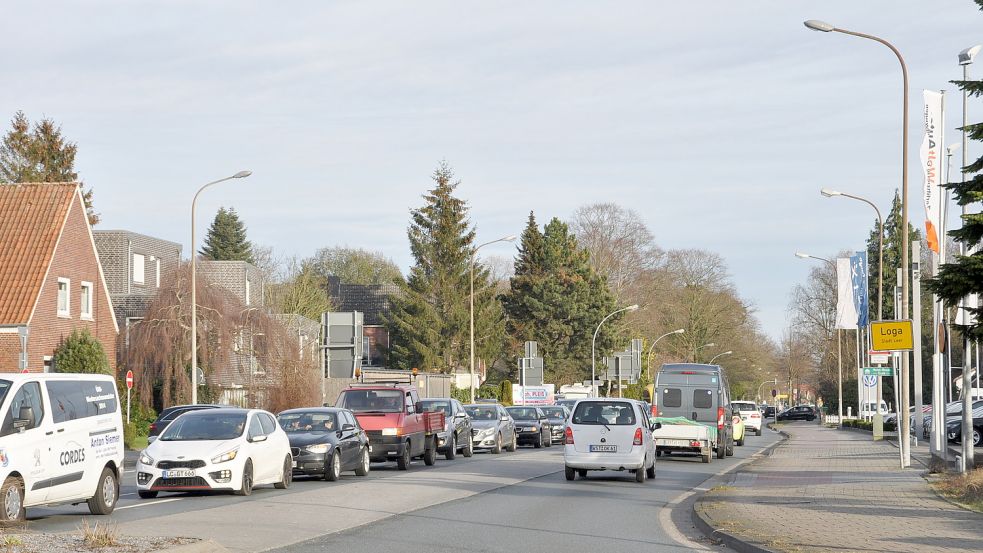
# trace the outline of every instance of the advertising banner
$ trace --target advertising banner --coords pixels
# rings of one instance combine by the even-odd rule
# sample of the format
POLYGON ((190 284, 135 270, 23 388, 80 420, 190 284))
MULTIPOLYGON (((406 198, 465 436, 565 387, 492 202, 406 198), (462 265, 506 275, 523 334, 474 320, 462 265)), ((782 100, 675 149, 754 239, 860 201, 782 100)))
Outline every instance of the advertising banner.
POLYGON ((858 251, 856 254, 850 257, 851 269, 851 281, 853 292, 854 305, 858 315, 857 323, 859 327, 863 328, 867 326, 869 322, 869 305, 867 251, 858 251))
POLYGON ((923 191, 923 200, 926 216, 926 238, 929 248, 937 255, 940 251, 940 238, 942 199, 944 195, 944 189, 940 186, 942 182, 944 157, 942 152, 943 144, 943 129, 944 125, 942 112, 943 108, 942 94, 936 91, 924 90, 924 135, 920 150, 920 157, 925 177, 923 191))
POLYGON ((837 302, 836 311, 835 328, 840 329, 857 329, 858 313, 855 304, 854 298, 853 283, 851 272, 851 258, 838 258, 836 261, 837 283, 837 302))
POLYGON ((555 388, 554 384, 545 384, 541 386, 521 386, 513 383, 513 405, 550 405, 554 403, 555 388))

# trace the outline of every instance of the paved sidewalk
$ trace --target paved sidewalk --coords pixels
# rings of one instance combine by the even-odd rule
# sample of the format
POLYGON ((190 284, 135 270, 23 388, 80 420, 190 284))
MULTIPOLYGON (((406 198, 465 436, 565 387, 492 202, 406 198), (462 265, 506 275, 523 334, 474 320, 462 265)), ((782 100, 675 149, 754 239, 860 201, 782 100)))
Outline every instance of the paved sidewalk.
POLYGON ((727 533, 746 544, 773 551, 864 551, 868 552, 983 551, 983 515, 964 510, 938 497, 920 474, 926 469, 915 462, 911 469, 899 470, 896 445, 888 442, 873 442, 869 434, 825 428, 813 423, 792 423, 782 426, 791 437, 766 456, 727 476, 723 485, 711 489, 695 504, 696 514, 713 528, 727 533))

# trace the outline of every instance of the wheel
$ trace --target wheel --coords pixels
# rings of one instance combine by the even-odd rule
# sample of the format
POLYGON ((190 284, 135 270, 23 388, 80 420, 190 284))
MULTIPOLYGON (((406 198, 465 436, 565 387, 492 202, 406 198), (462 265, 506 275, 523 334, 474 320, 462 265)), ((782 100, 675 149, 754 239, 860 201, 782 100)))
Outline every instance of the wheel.
POLYGON ((635 481, 638 483, 642 483, 645 481, 646 471, 644 467, 634 470, 635 476, 635 481))
POLYGON ((574 480, 576 476, 576 472, 574 468, 567 466, 565 466, 565 479, 568 481, 572 481, 574 480))
POLYGON ((725 454, 727 456, 733 456, 734 454, 734 444, 732 440, 729 445, 726 447, 725 454))
POLYGON ((235 492, 236 495, 245 496, 251 495, 253 487, 253 468, 251 460, 247 459, 243 471, 242 480, 240 489, 235 492))
POLYGON ((716 449, 717 459, 724 459, 726 456, 726 450, 725 445, 721 443, 716 449))
POLYGON ((661 457, 663 453, 662 451, 657 450, 656 452, 656 456, 659 457, 661 457))
POLYGON ((502 451, 502 437, 500 432, 496 438, 496 442, 491 451, 491 453, 496 454, 500 454, 502 451))
POLYGON ((423 458, 426 466, 431 466, 435 464, 436 458, 436 436, 434 436, 430 439, 425 439, 425 446, 423 458))
POLYGON ((340 455, 340 451, 336 446, 331 456, 330 460, 325 468, 324 479, 331 482, 336 481, 340 478, 341 468, 340 455))
POLYGON ((759 427, 756 431, 756 436, 761 436, 762 434, 762 429, 760 428, 759 427))
POLYGON ((370 470, 370 459, 368 449, 364 446, 361 453, 359 465, 355 469, 355 474, 358 476, 367 476, 370 470))
POLYGON ((119 494, 119 485, 114 471, 108 467, 104 467, 99 479, 96 491, 94 496, 88 499, 87 503, 91 514, 96 515, 108 515, 112 513, 115 507, 119 494))
POLYGON ((587 477, 587 472, 589 472, 585 469, 579 469, 578 471, 578 475, 583 479, 587 477))
POLYGON ((544 447, 545 443, 544 439, 541 432, 540 437, 540 438, 539 438, 534 445, 534 447, 538 449, 544 447))
POLYGON ((654 460, 652 464, 647 470, 647 472, 646 476, 650 479, 655 479, 656 475, 656 466, 654 460))
POLYGON ((0 521, 7 522, 15 522, 24 521, 26 517, 26 512, 24 506, 24 487, 23 480, 18 477, 9 477, 4 482, 0 490, 0 497, 2 497, 3 504, 0 510, 0 521))
POLYGON ((709 464, 711 462, 712 454, 713 453, 707 453, 709 454, 702 455, 702 462, 705 463, 709 464))
POLYGON ((406 442, 404 445, 404 449, 403 453, 397 460, 397 468, 400 470, 407 470, 411 464, 410 451, 410 442, 406 442))
POLYGON ((152 499, 158 497, 158 492, 156 491, 138 490, 138 496, 143 499, 152 499))
POLYGON ((456 456, 456 450, 457 446, 456 441, 456 435, 453 431, 450 438, 450 442, 444 456, 446 460, 454 460, 456 456))
POLYGON ((743 437, 739 440, 737 440, 736 445, 739 446, 743 446, 745 442, 745 440, 743 437))
POLYGON ((979 428, 973 428, 973 443, 974 447, 979 447, 981 444, 981 439, 983 436, 981 436, 981 432, 979 428))
POLYGON ((474 452, 473 446, 473 442, 469 433, 468 437, 467 442, 465 446, 462 450, 463 456, 467 458, 472 457, 474 452))
POLYGON ((510 446, 507 447, 507 451, 511 452, 515 452, 517 449, 517 437, 515 433, 513 433, 512 441, 510 445, 510 446))
POLYGON ((552 447, 553 443, 552 434, 551 432, 547 434, 547 435, 546 447, 552 447))
POLYGON ((282 470, 282 474, 281 481, 274 484, 276 489, 287 489, 291 485, 293 474, 292 458, 289 454, 285 459, 282 470))

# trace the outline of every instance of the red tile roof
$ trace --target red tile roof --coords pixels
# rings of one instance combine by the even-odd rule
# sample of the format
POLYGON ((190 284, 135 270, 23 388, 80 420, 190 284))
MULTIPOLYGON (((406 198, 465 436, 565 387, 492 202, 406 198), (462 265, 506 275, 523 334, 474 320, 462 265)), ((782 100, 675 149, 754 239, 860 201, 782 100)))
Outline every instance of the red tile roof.
POLYGON ((0 325, 28 323, 52 258, 68 212, 76 195, 78 185, 74 183, 27 183, 23 184, 0 184, 0 325))

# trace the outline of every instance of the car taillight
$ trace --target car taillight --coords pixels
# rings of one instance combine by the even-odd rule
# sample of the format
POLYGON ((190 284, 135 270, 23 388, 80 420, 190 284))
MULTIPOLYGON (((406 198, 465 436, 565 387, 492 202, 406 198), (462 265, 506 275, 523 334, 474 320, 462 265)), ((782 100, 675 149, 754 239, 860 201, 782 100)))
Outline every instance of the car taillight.
POLYGON ((722 407, 718 407, 718 417, 717 422, 718 430, 723 430, 724 424, 724 408, 722 407))
POLYGON ((634 437, 633 445, 642 445, 642 429, 637 427, 634 437))
POLYGON ((154 422, 150 424, 149 429, 150 432, 155 432, 157 427, 156 422, 154 422))
POLYGON ((756 413, 752 413, 750 416, 750 418, 754 419, 756 418, 760 419, 760 414, 756 413))
POLYGON ((570 427, 566 427, 565 432, 565 444, 568 445, 574 445, 574 439, 572 430, 570 427))

